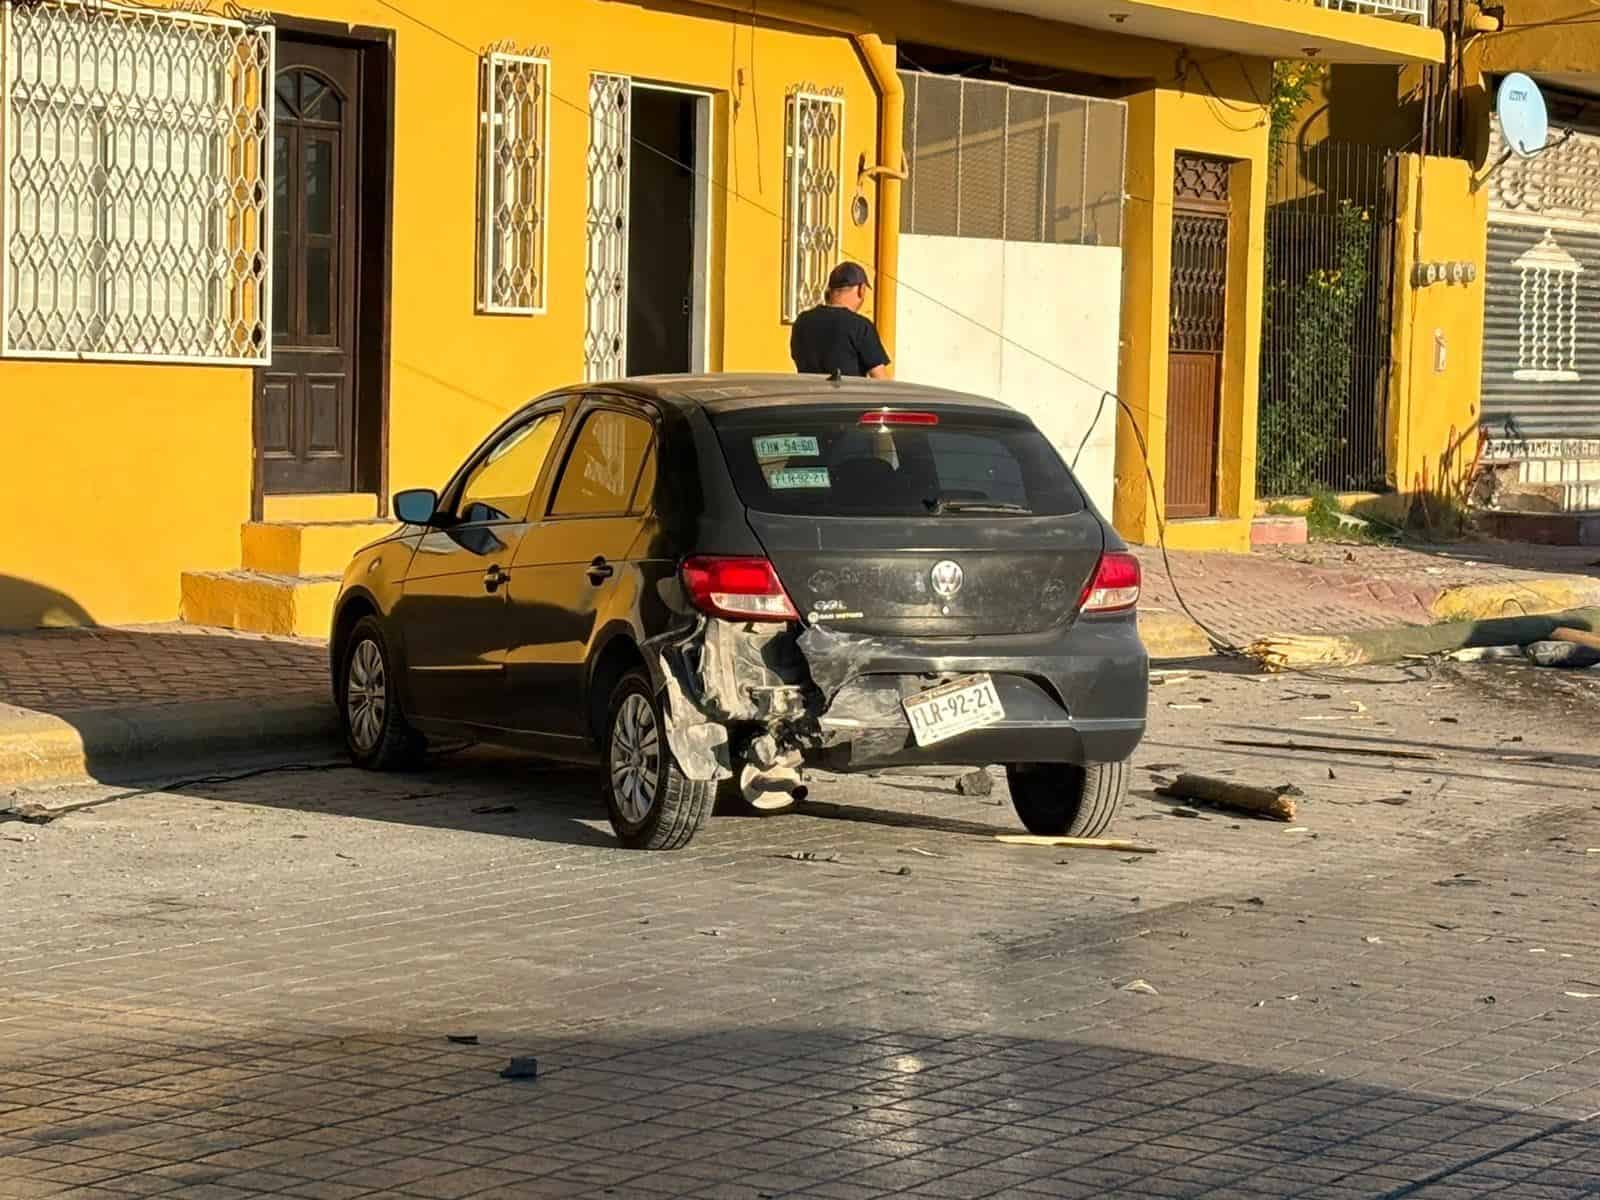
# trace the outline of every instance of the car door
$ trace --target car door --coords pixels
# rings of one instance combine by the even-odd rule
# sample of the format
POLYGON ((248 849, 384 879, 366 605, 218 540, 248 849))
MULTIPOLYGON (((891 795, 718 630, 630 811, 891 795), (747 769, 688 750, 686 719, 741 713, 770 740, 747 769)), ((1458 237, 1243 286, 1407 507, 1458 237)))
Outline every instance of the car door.
POLYGON ((513 559, 509 617, 511 633, 507 654, 508 707, 521 729, 550 736, 581 739, 590 732, 580 701, 594 639, 615 619, 626 619, 637 607, 640 578, 629 557, 644 524, 644 498, 654 493, 656 423, 648 410, 620 399, 597 397, 588 400, 577 418, 570 444, 543 518, 530 526, 513 559))
POLYGON ((441 500, 445 523, 423 534, 407 572, 396 614, 405 642, 410 701, 418 718, 487 725, 499 724, 505 686, 507 588, 515 555, 524 535, 528 511, 562 430, 563 408, 558 404, 532 411, 500 432, 480 449, 441 500))

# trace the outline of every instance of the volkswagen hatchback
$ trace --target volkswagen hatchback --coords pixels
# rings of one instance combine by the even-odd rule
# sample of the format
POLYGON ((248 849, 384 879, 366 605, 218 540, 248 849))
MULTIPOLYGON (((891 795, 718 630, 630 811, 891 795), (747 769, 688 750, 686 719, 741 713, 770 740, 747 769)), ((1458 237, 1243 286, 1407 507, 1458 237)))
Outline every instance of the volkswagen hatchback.
POLYGON ((1083 493, 1056 450, 1027 418, 994 401, 901 383, 790 376, 653 377, 563 389, 530 403, 493 432, 440 491, 413 490, 395 496, 396 531, 356 554, 344 577, 331 635, 332 681, 351 756, 366 768, 412 765, 432 739, 491 741, 599 766, 610 821, 627 847, 680 848, 703 826, 720 791, 763 813, 784 811, 804 796, 808 769, 853 773, 895 767, 1004 765, 1020 822, 1038 835, 1095 835, 1106 827, 1128 787, 1126 762, 1146 728, 1147 659, 1135 626, 1140 566, 1083 493))

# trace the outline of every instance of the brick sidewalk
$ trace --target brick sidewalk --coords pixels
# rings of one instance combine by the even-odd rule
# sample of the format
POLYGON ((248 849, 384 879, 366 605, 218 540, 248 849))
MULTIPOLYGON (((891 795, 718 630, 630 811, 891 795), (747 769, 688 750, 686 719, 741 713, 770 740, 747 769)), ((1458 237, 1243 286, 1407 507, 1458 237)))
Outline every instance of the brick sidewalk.
POLYGON ((1144 570, 1144 611, 1181 611, 1174 590, 1174 581, 1196 616, 1221 634, 1241 643, 1272 633, 1329 633, 1433 623, 1429 607, 1448 587, 1506 583, 1532 583, 1558 576, 1600 579, 1600 554, 1594 547, 1559 547, 1504 543, 1443 545, 1426 549, 1317 543, 1267 548, 1249 554, 1172 552, 1170 579, 1158 548, 1137 548, 1144 570))
MULTIPOLYGON (((1446 588, 1460 585, 1534 581, 1559 576, 1585 576, 1600 580, 1600 553, 1593 549, 1487 543, 1422 550, 1324 544, 1275 548, 1251 554, 1172 552, 1173 576, 1195 614, 1222 634, 1239 641, 1274 632, 1338 632, 1429 622, 1428 605, 1446 588)), ((291 696, 328 692, 325 647, 319 642, 243 635, 176 624, 0 635, 0 720, 7 706, 59 715, 89 710, 291 696)), ((1172 585, 1156 548, 1142 548, 1146 611, 1179 611, 1172 585)))

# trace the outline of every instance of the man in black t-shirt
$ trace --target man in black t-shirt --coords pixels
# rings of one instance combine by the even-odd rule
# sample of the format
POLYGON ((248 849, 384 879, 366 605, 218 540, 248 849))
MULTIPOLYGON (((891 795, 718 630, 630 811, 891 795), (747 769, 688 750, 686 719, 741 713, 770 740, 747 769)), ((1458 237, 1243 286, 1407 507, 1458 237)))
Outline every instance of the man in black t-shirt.
POLYGON ((886 378, 890 360, 872 322, 859 314, 870 286, 865 268, 854 262, 844 262, 834 268, 829 277, 824 303, 801 314, 794 322, 791 337, 791 355, 799 373, 877 378, 886 378))

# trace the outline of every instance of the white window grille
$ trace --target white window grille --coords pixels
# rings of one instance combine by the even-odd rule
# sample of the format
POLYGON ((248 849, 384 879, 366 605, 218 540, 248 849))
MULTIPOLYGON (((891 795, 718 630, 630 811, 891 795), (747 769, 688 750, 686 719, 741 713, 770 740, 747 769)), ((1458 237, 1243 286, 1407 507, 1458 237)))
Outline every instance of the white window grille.
POLYGON ((271 94, 274 42, 272 27, 188 12, 126 8, 98 0, 0 0, 0 266, 0 352, 19 356, 255 364, 270 361, 269 273, 271 94))
POLYGON ((1573 382, 1581 379, 1576 367, 1576 358, 1579 274, 1584 270, 1579 262, 1557 244, 1553 232, 1547 231, 1540 242, 1512 262, 1519 270, 1518 363, 1513 379, 1536 382, 1573 382))
POLYGON ((799 89, 788 96, 786 115, 785 203, 782 319, 790 323, 804 310, 822 302, 826 283, 840 245, 844 103, 841 96, 799 89))
POLYGON ((493 51, 483 58, 483 172, 479 226, 480 249, 479 308, 486 313, 537 314, 545 311, 546 295, 549 98, 549 60, 542 56, 493 51))

